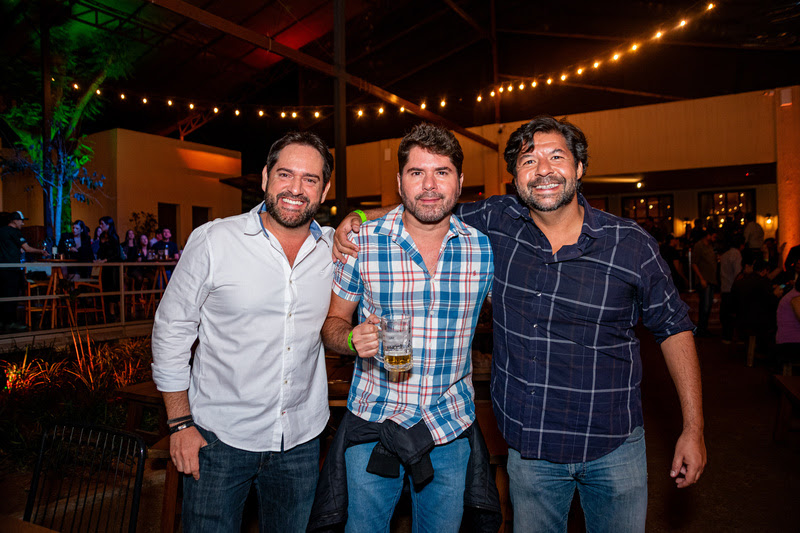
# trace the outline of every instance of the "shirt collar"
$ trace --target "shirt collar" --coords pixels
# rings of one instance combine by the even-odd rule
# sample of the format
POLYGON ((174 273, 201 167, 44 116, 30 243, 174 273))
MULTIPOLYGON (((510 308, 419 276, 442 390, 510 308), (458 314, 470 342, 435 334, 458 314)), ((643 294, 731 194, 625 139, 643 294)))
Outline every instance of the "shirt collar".
MULTIPOLYGON (((390 235, 395 242, 402 234, 404 230, 402 215, 405 209, 402 204, 392 210, 379 220, 375 229, 376 234, 390 235)), ((450 226, 447 234, 448 238, 460 235, 470 235, 470 232, 466 225, 457 217, 451 214, 450 217, 450 226)))
MULTIPOLYGON (((584 215, 582 229, 582 233, 593 238, 601 238, 606 232, 596 210, 590 206, 582 194, 577 193, 578 202, 584 209, 584 215)), ((512 201, 505 209, 505 213, 512 218, 518 219, 521 218, 527 219, 533 222, 528 207, 523 204, 517 195, 511 195, 512 201)))
MULTIPOLYGON (((260 213, 265 212, 266 210, 265 202, 262 202, 250 210, 246 219, 244 231, 245 235, 255 235, 262 233, 269 238, 269 234, 264 226, 260 213)), ((323 235, 322 229, 316 221, 312 219, 310 226, 310 233, 315 241, 320 239, 323 235)))

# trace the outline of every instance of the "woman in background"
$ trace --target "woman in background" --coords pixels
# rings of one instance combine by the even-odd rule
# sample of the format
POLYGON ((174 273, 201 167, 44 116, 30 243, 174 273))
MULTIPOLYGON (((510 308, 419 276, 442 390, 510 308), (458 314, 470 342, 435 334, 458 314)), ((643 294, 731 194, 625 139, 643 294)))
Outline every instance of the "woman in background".
MULTIPOLYGON (((120 262, 122 259, 120 242, 113 218, 109 216, 104 216, 99 219, 99 227, 102 231, 97 254, 97 262, 101 263, 112 262, 120 262)), ((120 284, 119 271, 119 266, 109 266, 102 269, 102 284, 104 292, 114 292, 119 291, 120 284)), ((105 296, 106 308, 106 312, 111 315, 112 319, 115 319, 117 315, 117 305, 119 301, 119 296, 105 296)))

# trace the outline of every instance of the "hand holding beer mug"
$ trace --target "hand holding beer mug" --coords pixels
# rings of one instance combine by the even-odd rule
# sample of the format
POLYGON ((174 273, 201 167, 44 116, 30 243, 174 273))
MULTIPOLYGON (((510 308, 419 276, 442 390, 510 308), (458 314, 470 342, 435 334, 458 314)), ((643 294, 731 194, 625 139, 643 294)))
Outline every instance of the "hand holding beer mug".
POLYGON ((375 357, 378 361, 382 362, 386 370, 390 372, 402 372, 410 370, 413 365, 413 360, 411 326, 411 317, 406 315, 396 315, 380 318, 379 330, 380 348, 375 357))

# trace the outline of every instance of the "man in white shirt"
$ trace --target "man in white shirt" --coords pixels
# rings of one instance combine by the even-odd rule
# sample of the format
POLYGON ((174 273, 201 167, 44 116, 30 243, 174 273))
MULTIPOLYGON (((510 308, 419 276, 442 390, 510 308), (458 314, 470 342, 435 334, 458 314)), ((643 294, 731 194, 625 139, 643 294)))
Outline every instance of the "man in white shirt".
POLYGON ((170 426, 170 452, 177 469, 184 474, 183 525, 185 532, 239 532, 245 500, 253 483, 258 491, 260 531, 302 532, 306 529, 318 476, 319 436, 328 420, 327 379, 320 331, 328 310, 332 273, 331 252, 333 228, 322 228, 312 219, 328 191, 334 161, 325 143, 312 133, 289 133, 272 145, 263 174, 264 202, 247 213, 207 223, 193 231, 156 313, 152 339, 154 381, 164 397, 170 426), (199 340, 190 366, 192 344, 199 340))

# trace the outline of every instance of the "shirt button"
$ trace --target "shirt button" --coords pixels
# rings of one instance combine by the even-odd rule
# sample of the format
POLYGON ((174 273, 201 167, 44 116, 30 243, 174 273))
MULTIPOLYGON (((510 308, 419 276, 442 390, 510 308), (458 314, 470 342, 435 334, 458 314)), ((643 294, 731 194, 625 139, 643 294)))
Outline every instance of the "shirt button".
POLYGON ((291 347, 287 347, 287 351, 291 351, 291 347))
POLYGON ((290 313, 292 312, 288 313, 288 317, 292 317, 292 313, 290 313))
POLYGON ((539 291, 538 291, 535 293, 537 297, 540 297, 542 293, 539 291))
POLYGON ((283 382, 284 384, 288 384, 288 380, 284 380, 283 382))
POLYGON ((537 328, 538 326, 538 324, 534 324, 533 327, 533 328, 537 328))

